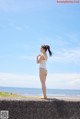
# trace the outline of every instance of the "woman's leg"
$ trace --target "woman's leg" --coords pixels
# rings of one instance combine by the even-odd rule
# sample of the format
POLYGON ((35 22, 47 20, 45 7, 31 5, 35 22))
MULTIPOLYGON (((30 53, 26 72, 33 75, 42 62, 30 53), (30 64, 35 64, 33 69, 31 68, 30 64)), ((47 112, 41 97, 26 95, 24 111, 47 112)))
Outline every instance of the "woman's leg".
POLYGON ((40 68, 40 79, 42 87, 42 90, 44 98, 46 98, 46 82, 47 70, 43 69, 40 68))

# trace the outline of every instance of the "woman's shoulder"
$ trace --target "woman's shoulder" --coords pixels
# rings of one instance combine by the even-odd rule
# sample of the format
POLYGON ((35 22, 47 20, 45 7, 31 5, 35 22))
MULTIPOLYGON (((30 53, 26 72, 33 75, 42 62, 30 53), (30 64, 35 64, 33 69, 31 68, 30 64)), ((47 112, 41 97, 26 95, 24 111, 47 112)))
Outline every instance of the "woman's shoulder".
POLYGON ((45 58, 46 61, 48 57, 46 53, 45 56, 43 53, 43 57, 45 58))

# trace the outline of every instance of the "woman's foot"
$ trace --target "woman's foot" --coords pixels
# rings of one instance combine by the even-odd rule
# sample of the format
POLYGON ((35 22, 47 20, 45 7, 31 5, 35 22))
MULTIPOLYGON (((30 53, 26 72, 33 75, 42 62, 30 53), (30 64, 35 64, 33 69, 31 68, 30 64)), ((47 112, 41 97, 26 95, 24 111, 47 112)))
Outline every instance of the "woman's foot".
POLYGON ((39 98, 43 99, 47 99, 47 96, 42 96, 39 98))
POLYGON ((44 99, 47 99, 47 96, 45 96, 44 99))

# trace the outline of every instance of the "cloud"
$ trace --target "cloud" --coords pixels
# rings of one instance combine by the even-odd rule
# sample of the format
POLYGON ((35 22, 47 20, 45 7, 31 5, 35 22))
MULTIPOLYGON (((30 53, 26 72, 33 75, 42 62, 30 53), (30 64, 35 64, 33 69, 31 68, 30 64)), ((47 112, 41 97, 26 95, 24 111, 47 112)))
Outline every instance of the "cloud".
POLYGON ((52 4, 51 0, 50 1, 42 0, 37 0, 39 1, 35 0, 34 1, 32 0, 0 0, 0 10, 5 11, 21 11, 29 9, 33 9, 38 8, 36 9, 41 8, 48 7, 52 6, 52 4))
POLYGON ((52 58, 49 59, 49 61, 51 61, 55 63, 55 62, 64 63, 70 63, 78 65, 80 64, 80 32, 66 33, 64 31, 62 36, 60 35, 54 35, 54 37, 42 36, 44 37, 40 38, 41 43, 42 43, 46 44, 45 43, 50 45, 53 52, 54 53, 52 58))
POLYGON ((9 73, 2 73, 1 71, 0 76, 0 86, 8 86, 12 87, 10 86, 15 87, 34 87, 35 85, 35 81, 37 84, 37 79, 35 75, 23 74, 25 75, 21 74, 9 73))
POLYGON ((30 60, 35 61, 36 60, 34 56, 18 56, 17 58, 20 60, 30 60))
POLYGON ((80 39, 80 32, 74 32, 72 33, 67 33, 66 36, 68 40, 69 43, 78 43, 80 46, 80 41, 79 43, 80 39))
POLYGON ((2 55, 1 57, 0 55, 0 59, 6 59, 4 58, 9 59, 22 60, 26 60, 29 61, 27 60, 31 61, 29 60, 34 61, 36 60, 36 57, 35 56, 31 56, 21 55, 2 55))
MULTIPOLYGON (((59 51, 55 53, 54 53, 52 57, 48 59, 49 62, 54 63, 67 63, 71 64, 80 65, 80 49, 79 48, 77 49, 61 49, 61 51, 59 51)), ((5 59, 3 58, 10 59, 22 60, 26 60, 29 61, 30 60, 35 61, 36 59, 36 54, 35 56, 33 55, 15 55, 8 54, 0 56, 0 59, 5 59)))
POLYGON ((54 62, 58 62, 69 63, 73 63, 79 65, 80 63, 80 48, 75 48, 77 49, 61 49, 61 51, 59 51, 55 54, 54 55, 50 60, 50 61, 54 62))
POLYGON ((3 19, 0 24, 0 29, 7 29, 19 31, 26 32, 24 31, 29 30, 29 26, 25 24, 22 24, 16 23, 12 20, 14 19, 4 19, 4 23, 3 24, 3 19), (6 23, 6 24, 5 25, 5 23, 6 23))
POLYGON ((77 77, 75 78, 68 83, 72 86, 76 86, 76 84, 79 88, 80 86, 80 77, 77 77))
POLYGON ((56 73, 52 74, 48 74, 48 78, 47 81, 48 87, 56 88, 60 89, 58 88, 63 89, 80 89, 80 74, 72 73, 56 73))
POLYGON ((16 30, 22 30, 22 28, 20 26, 16 26, 16 30))
MULTIPOLYGON (((0 86, 20 87, 25 87, 40 88, 41 86, 40 81, 38 76, 37 75, 25 74, 20 74, 10 73, 6 73, 0 72, 0 86)), ((75 74, 71 73, 55 73, 53 74, 49 73, 46 81, 47 88, 53 88, 53 89, 57 88, 60 89, 58 88, 63 89, 80 89, 80 74, 76 74, 75 72, 75 74)))
POLYGON ((22 24, 22 27, 19 23, 19 25, 13 22, 13 20, 8 20, 8 28, 12 28, 12 29, 20 31, 25 30, 25 28, 22 24))

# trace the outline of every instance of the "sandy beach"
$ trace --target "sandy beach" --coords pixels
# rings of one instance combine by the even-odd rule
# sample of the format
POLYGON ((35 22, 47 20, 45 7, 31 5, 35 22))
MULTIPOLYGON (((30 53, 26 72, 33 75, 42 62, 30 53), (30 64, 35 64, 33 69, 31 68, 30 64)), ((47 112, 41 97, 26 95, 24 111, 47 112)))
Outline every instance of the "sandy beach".
POLYGON ((0 100, 19 100, 23 101, 21 100, 30 101, 28 100, 37 101, 49 101, 53 100, 51 101, 58 100, 71 101, 77 102, 75 101, 80 101, 80 96, 75 97, 73 96, 74 97, 69 96, 65 97, 67 96, 57 96, 51 97, 47 97, 47 99, 41 99, 41 97, 37 96, 24 96, 26 97, 22 96, 24 97, 0 97, 0 100))

